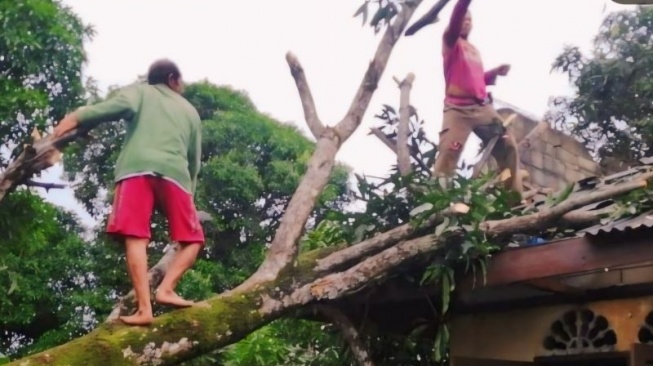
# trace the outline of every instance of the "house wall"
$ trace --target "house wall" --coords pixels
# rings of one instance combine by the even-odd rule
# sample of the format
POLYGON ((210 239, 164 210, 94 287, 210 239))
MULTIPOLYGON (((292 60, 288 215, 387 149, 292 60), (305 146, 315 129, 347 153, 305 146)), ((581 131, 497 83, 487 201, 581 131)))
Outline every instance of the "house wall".
MULTIPOLYGON (((595 302, 579 305, 563 305, 542 307, 493 313, 476 314, 455 317, 451 323, 451 356, 519 361, 531 361, 536 357, 580 353, 579 349, 572 348, 569 341, 566 350, 552 351, 545 348, 543 344, 546 337, 550 335, 552 324, 570 310, 589 309, 597 316, 604 316, 609 326, 592 339, 605 339, 605 334, 612 329, 617 337, 615 346, 606 346, 595 349, 585 349, 585 352, 612 351, 628 351, 633 343, 639 343, 638 334, 643 326, 653 329, 653 324, 646 325, 645 319, 653 309, 653 296, 638 298, 595 302)), ((595 328, 599 322, 595 321, 589 328, 595 328)))
MULTIPOLYGON (((520 146, 520 155, 521 169, 526 170, 530 176, 526 180, 532 187, 543 187, 555 190, 563 189, 568 184, 592 176, 602 176, 601 167, 594 161, 585 147, 574 138, 550 127, 549 123, 535 121, 509 108, 503 108, 496 111, 505 119, 515 112, 518 116, 513 120, 508 129, 513 135, 520 146)), ((496 171, 497 165, 495 159, 490 159, 484 170, 491 169, 496 171)))

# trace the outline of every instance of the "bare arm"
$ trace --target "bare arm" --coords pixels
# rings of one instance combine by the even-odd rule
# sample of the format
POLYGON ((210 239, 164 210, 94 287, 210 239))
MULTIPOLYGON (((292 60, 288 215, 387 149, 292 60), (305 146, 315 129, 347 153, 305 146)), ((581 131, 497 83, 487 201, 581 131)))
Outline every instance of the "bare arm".
POLYGON ((472 0, 459 0, 454 7, 449 24, 445 32, 443 37, 444 43, 447 47, 452 47, 455 43, 460 35, 465 16, 469 6, 472 0))

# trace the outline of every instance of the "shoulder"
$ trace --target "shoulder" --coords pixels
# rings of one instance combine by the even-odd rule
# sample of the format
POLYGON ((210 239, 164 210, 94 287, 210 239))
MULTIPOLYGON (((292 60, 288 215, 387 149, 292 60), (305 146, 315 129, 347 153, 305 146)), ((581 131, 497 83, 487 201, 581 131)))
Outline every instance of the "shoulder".
POLYGON ((201 121, 199 114, 197 110, 186 98, 181 95, 179 95, 179 100, 183 107, 187 112, 191 120, 195 123, 199 124, 201 121))
POLYGON ((121 94, 132 95, 142 95, 149 85, 141 83, 135 83, 120 88, 116 91, 121 94))

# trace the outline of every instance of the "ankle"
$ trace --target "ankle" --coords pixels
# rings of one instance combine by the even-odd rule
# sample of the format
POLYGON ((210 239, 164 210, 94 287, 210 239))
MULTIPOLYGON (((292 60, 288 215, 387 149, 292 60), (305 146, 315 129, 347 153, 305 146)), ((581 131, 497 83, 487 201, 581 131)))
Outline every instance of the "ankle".
POLYGON ((152 305, 150 304, 144 305, 146 304, 142 304, 141 306, 140 304, 137 310, 137 313, 143 314, 145 315, 150 314, 150 316, 153 312, 152 305))
POLYGON ((170 294, 174 293, 174 289, 166 286, 164 287, 160 287, 156 289, 155 294, 160 294, 158 293, 166 294, 170 294))

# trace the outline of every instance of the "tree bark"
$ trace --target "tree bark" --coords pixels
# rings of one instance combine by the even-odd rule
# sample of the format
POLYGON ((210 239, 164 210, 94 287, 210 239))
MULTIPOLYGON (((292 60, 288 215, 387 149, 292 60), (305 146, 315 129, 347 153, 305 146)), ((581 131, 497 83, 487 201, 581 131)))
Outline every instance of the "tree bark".
POLYGON ((304 107, 305 116, 311 130, 317 139, 317 146, 308 164, 308 168, 297 189, 291 198, 263 262, 256 272, 242 284, 232 291, 237 292, 248 291, 275 279, 282 270, 293 263, 298 253, 298 243, 318 196, 327 183, 335 163, 335 157, 342 144, 348 139, 359 126, 386 67, 393 49, 410 18, 421 1, 417 0, 402 5, 402 9, 396 16, 392 24, 388 26, 377 48, 375 55, 366 72, 348 111, 344 118, 332 128, 322 128, 318 118, 302 67, 296 57, 289 53, 286 58, 295 81, 304 107))
POLYGON ((399 171, 403 176, 410 174, 411 170, 410 155, 408 144, 408 138, 410 133, 409 129, 410 109, 410 93, 415 77, 413 73, 409 73, 404 80, 399 83, 400 93, 400 98, 399 119, 397 135, 397 159, 399 171))
MULTIPOLYGON (((449 244, 446 238, 430 235, 404 240, 412 232, 407 225, 392 231, 344 249, 333 247, 308 252, 298 257, 295 265, 271 282, 244 293, 231 292, 216 296, 189 309, 178 310, 158 317, 150 327, 128 327, 119 323, 103 324, 91 333, 61 346, 15 361, 11 365, 49 365, 67 364, 72 366, 94 364, 97 359, 108 359, 112 365, 173 365, 236 342, 253 331, 290 311, 319 302, 328 305, 331 300, 339 299, 359 291, 365 287, 391 275, 398 269, 415 263, 427 256, 435 255, 449 244), (363 248, 374 246, 375 252, 363 248), (342 266, 324 264, 340 262, 342 266), (344 262, 333 258, 348 258, 344 262), (332 270, 325 273, 325 267, 332 270)), ((653 175, 650 171, 628 181, 570 198, 554 206, 529 215, 481 223, 480 227, 491 238, 535 228, 545 230, 556 225, 556 218, 573 215, 575 209, 645 187, 647 182, 653 175)), ((431 229, 437 222, 437 218, 429 221, 431 229)))
POLYGON ((39 133, 33 134, 33 145, 26 145, 21 153, 15 160, 10 163, 0 176, 0 202, 9 193, 14 190, 17 186, 28 182, 33 175, 54 165, 61 159, 61 150, 75 139, 85 134, 88 130, 76 129, 57 139, 48 136, 41 139, 39 133))

